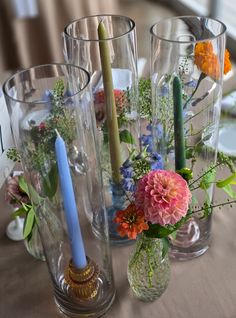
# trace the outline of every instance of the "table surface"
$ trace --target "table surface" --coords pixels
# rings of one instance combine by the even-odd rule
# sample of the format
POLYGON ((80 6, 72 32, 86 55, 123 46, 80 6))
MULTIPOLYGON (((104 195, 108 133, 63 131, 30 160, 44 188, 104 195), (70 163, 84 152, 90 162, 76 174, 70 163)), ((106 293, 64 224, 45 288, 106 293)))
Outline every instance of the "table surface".
MULTIPOLYGON (((215 211, 213 218, 212 238, 210 249, 202 256, 193 260, 184 262, 171 261, 171 279, 167 289, 161 298, 152 303, 144 303, 134 298, 128 284, 126 272, 128 258, 134 246, 122 247, 112 247, 114 273, 117 293, 114 304, 105 316, 107 318, 142 318, 147 317, 174 318, 236 318, 236 241, 234 236, 236 232, 236 206, 231 209, 226 207, 221 211, 215 211)), ((6 227, 10 220, 10 209, 4 201, 4 188, 0 192, 0 268, 1 277, 0 294, 0 318, 40 318, 44 317, 57 318, 61 317, 53 300, 53 292, 46 263, 35 259, 28 254, 22 242, 14 242, 7 238, 5 234, 6 227)))

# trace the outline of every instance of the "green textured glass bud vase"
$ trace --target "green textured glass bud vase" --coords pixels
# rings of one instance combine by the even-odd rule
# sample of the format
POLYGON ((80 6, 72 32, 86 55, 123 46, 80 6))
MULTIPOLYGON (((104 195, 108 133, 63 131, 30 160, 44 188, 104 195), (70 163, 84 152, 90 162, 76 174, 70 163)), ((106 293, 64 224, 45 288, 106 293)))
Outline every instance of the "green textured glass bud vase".
POLYGON ((164 169, 170 169, 189 174, 187 178, 192 195, 192 201, 189 211, 196 212, 193 217, 177 231, 176 238, 171 241, 170 256, 179 260, 187 260, 201 255, 209 248, 211 227, 211 211, 215 176, 213 172, 217 157, 217 148, 221 107, 223 68, 224 69, 225 35, 226 27, 220 22, 206 17, 185 16, 161 20, 151 28, 151 55, 152 107, 153 111, 152 120, 153 147, 163 159, 164 169), (205 175, 205 179, 201 178, 205 175))
POLYGON ((128 280, 135 296, 139 299, 145 302, 149 302, 153 301, 157 299, 163 294, 167 287, 169 282, 170 276, 170 268, 169 259, 167 253, 163 258, 162 253, 163 247, 162 240, 157 238, 149 238, 142 234, 135 245, 135 249, 130 258, 128 264, 128 280))

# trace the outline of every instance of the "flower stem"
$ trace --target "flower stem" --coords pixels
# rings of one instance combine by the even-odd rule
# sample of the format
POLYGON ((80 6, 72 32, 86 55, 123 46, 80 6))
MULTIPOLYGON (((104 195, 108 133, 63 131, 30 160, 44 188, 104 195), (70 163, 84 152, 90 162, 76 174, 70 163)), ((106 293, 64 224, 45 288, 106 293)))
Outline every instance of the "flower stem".
MULTIPOLYGON (((236 200, 234 200, 226 202, 213 205, 209 205, 207 208, 208 209, 212 209, 217 207, 221 207, 227 205, 236 203, 236 200)), ((189 214, 190 216, 196 213, 198 213, 204 211, 206 208, 200 208, 202 209, 194 210, 190 213, 192 214, 189 214)))
MULTIPOLYGON (((189 188, 190 187, 197 182, 206 175, 210 172, 215 169, 222 164, 220 163, 215 164, 213 167, 212 167, 206 171, 200 176, 191 183, 189 184, 189 188)), ((195 188, 193 189, 191 189, 191 191, 197 189, 195 188)))

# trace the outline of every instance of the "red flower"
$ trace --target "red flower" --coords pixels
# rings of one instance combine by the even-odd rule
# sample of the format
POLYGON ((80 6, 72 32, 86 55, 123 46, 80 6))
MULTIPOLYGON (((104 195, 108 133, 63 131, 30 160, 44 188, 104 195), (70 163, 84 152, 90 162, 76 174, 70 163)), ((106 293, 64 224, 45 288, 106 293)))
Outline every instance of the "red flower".
MULTIPOLYGON (((95 113, 97 122, 103 122, 103 121, 105 118, 105 97, 104 90, 100 90, 95 93, 94 98, 95 113)), ((117 89, 114 89, 115 104, 116 104, 117 113, 120 114, 127 103, 127 99, 125 91, 117 89)))
POLYGON ((117 231, 121 237, 123 237, 127 235, 130 239, 136 239, 137 235, 138 234, 142 232, 143 230, 147 230, 149 227, 147 223, 145 222, 144 218, 144 214, 142 210, 136 208, 135 204, 130 204, 125 210, 121 210, 116 212, 116 216, 113 221, 119 224, 117 231))
POLYGON ((19 176, 13 176, 15 177, 10 177, 8 178, 6 186, 5 199, 8 203, 13 205, 14 207, 18 207, 22 204, 19 203, 22 202, 28 204, 30 203, 30 200, 27 194, 20 188, 19 183, 19 176))
POLYGON ((46 127, 45 123, 43 122, 41 122, 38 127, 40 131, 45 129, 46 127))

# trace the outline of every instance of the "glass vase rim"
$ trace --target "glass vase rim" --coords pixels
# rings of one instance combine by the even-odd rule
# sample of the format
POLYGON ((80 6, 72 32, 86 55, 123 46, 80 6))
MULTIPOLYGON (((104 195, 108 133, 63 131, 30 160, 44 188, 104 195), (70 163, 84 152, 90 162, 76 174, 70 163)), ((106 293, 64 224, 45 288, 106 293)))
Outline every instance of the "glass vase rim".
POLYGON ((64 28, 63 35, 73 40, 81 41, 86 42, 92 42, 97 43, 101 42, 110 41, 121 38, 126 35, 131 33, 136 27, 136 25, 133 19, 124 15, 110 14, 98 14, 96 15, 91 15, 82 17, 78 19, 76 19, 67 24, 64 28), (113 37, 109 37, 105 39, 84 39, 70 35, 67 30, 69 26, 70 26, 75 23, 84 20, 93 18, 97 18, 99 17, 110 17, 121 18, 127 21, 130 21, 132 25, 129 30, 123 33, 113 37))
POLYGON ((68 67, 68 66, 83 72, 85 75, 86 73, 87 80, 86 82, 80 90, 76 90, 76 92, 71 95, 67 97, 64 97, 64 101, 68 100, 78 95, 89 85, 91 76, 90 75, 88 71, 82 67, 69 63, 48 63, 44 64, 40 64, 29 67, 16 72, 7 79, 5 81, 2 86, 2 90, 4 95, 11 100, 18 103, 30 105, 33 104, 41 105, 39 104, 45 104, 45 101, 26 101, 16 98, 15 98, 8 94, 7 84, 17 76, 19 76, 24 73, 29 72, 34 69, 38 69, 46 67, 59 66, 63 66, 68 67))
POLYGON ((168 17, 161 19, 150 27, 150 31, 151 35, 159 39, 160 40, 171 43, 182 44, 194 43, 198 43, 202 42, 211 41, 215 39, 219 38, 226 33, 227 29, 226 25, 221 21, 219 19, 208 17, 197 15, 184 15, 182 16, 168 17), (193 18, 197 19, 199 18, 211 21, 213 21, 218 23, 222 26, 222 30, 219 34, 199 40, 188 40, 190 41, 183 40, 181 41, 177 40, 172 40, 168 38, 162 37, 164 36, 159 36, 158 34, 154 33, 154 27, 161 24, 162 23, 169 20, 170 21, 181 19, 182 18, 193 18))

